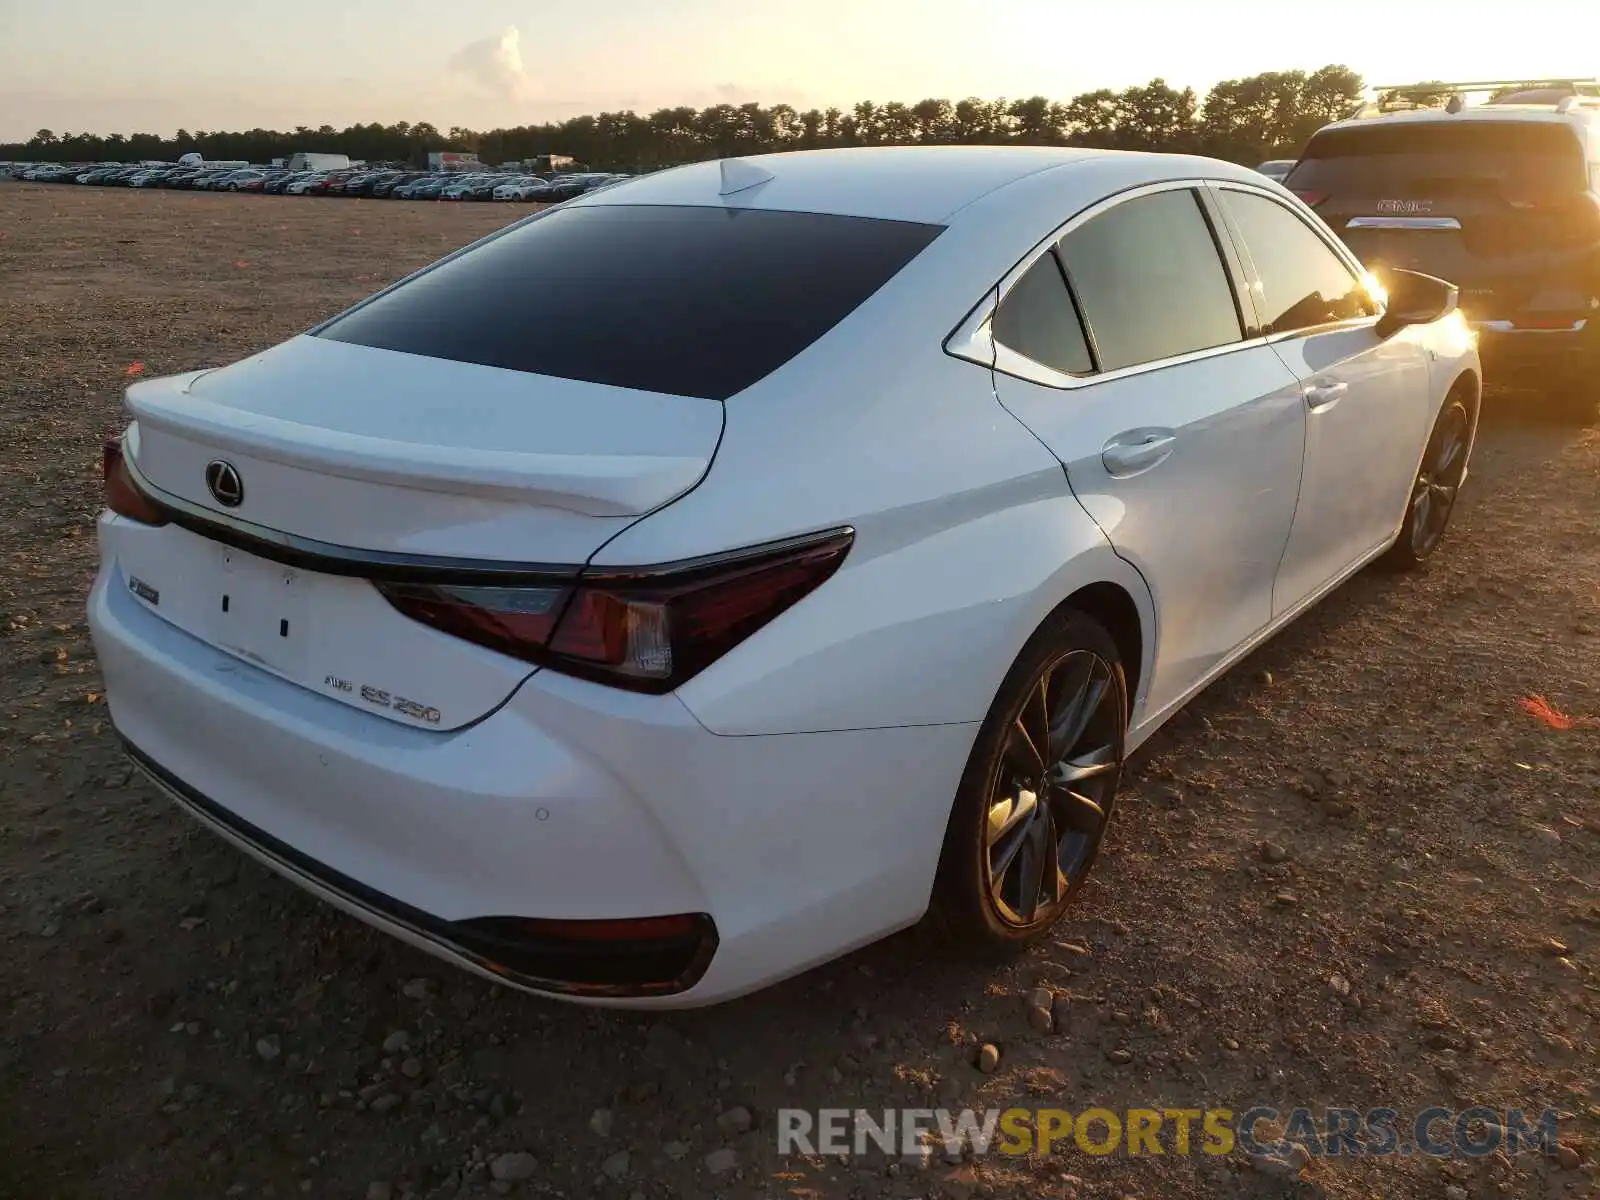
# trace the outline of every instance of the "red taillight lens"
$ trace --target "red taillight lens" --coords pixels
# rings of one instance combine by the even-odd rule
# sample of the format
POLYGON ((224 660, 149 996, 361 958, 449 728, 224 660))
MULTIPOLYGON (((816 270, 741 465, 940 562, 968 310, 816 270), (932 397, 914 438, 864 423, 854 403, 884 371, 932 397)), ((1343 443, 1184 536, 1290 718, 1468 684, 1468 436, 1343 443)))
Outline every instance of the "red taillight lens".
POLYGON ((1328 199, 1328 193, 1302 189, 1290 189, 1294 194, 1313 209, 1328 199))
POLYGON ((838 568, 853 541, 853 531, 841 532, 673 570, 591 572, 570 583, 508 587, 378 583, 377 587, 398 610, 433 627, 524 660, 621 687, 656 693, 673 690, 825 582, 838 568))
POLYGON ((151 526, 160 526, 169 523, 165 514, 145 497, 133 482, 125 462, 121 434, 105 439, 102 452, 102 470, 105 483, 107 507, 116 514, 151 526))
POLYGON ((427 625, 509 655, 534 661, 533 654, 548 642, 571 588, 557 585, 546 587, 512 587, 396 584, 380 583, 377 588, 399 611, 427 625))
POLYGON ((1576 200, 1569 210, 1564 214, 1560 226, 1562 238, 1565 244, 1575 246, 1594 246, 1600 242, 1600 197, 1588 193, 1576 200))
POLYGON ((571 920, 527 918, 517 922, 528 935, 567 938, 580 941, 610 942, 615 941, 642 941, 688 937, 694 935, 698 927, 698 918, 691 914, 621 919, 579 919, 571 920))

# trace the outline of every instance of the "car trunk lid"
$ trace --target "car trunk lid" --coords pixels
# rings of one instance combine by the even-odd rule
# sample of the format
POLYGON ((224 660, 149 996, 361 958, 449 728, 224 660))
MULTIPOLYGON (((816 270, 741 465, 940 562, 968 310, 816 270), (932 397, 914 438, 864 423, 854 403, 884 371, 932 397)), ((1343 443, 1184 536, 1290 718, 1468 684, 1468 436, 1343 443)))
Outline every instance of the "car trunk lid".
POLYGON ((723 427, 721 402, 561 379, 303 336, 226 368, 142 382, 128 390, 132 424, 123 449, 139 480, 176 515, 174 524, 122 536, 117 554, 131 590, 160 617, 235 656, 330 697, 408 724, 454 729, 492 710, 530 672, 526 664, 463 642, 399 615, 367 580, 459 570, 466 576, 572 573, 627 524, 694 487, 710 465, 723 427), (219 490, 216 463, 229 469, 219 490))

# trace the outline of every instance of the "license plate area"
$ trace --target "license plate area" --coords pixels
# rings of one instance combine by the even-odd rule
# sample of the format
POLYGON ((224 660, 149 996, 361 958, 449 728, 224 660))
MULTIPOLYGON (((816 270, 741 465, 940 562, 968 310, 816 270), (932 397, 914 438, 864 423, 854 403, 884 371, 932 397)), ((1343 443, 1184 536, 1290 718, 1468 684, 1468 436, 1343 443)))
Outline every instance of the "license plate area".
POLYGON ((305 680, 313 637, 309 582, 299 570, 263 560, 230 547, 218 545, 212 552, 211 570, 193 584, 199 594, 192 598, 210 613, 202 636, 221 649, 297 681, 305 680))
POLYGON ((445 634, 400 614, 367 580, 319 573, 266 560, 172 525, 155 528, 116 518, 101 528, 101 540, 113 551, 120 585, 132 601, 150 614, 233 658, 354 709, 414 728, 447 731, 474 720, 501 703, 532 671, 527 664, 445 634))

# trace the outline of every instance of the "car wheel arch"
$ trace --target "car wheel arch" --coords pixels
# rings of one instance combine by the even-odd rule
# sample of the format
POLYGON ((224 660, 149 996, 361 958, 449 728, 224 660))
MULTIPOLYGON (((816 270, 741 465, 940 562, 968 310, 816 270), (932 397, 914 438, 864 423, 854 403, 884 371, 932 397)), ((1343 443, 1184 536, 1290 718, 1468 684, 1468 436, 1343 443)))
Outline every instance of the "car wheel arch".
POLYGON ((1477 373, 1470 368, 1460 372, 1445 391, 1445 399, 1458 394, 1467 401, 1469 414, 1475 418, 1479 415, 1482 398, 1482 382, 1477 373))
POLYGON ((1107 544, 1063 568, 1059 586, 1047 593, 1034 619, 1019 631, 1012 654, 1000 674, 1003 679, 1038 630, 1064 610, 1073 610, 1092 618, 1104 627, 1118 647, 1127 684, 1130 729, 1138 725, 1146 684, 1152 675, 1158 636, 1158 614, 1155 600, 1143 575, 1107 544))

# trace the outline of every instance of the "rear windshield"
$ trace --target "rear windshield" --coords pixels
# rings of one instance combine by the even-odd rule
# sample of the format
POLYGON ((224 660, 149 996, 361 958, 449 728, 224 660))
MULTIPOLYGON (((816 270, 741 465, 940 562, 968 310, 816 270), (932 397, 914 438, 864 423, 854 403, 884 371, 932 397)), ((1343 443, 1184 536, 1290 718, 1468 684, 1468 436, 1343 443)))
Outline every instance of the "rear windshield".
POLYGON ((1297 190, 1336 194, 1355 193, 1404 196, 1489 187, 1501 193, 1547 194, 1581 191, 1587 184, 1581 144, 1568 127, 1556 123, 1462 121, 1330 130, 1316 135, 1285 184, 1297 190))
POLYGON ((837 324, 932 241, 943 226, 842 216, 748 209, 611 205, 552 210, 365 304, 317 331, 321 337, 365 346, 655 392, 724 399, 774 371, 837 324))

